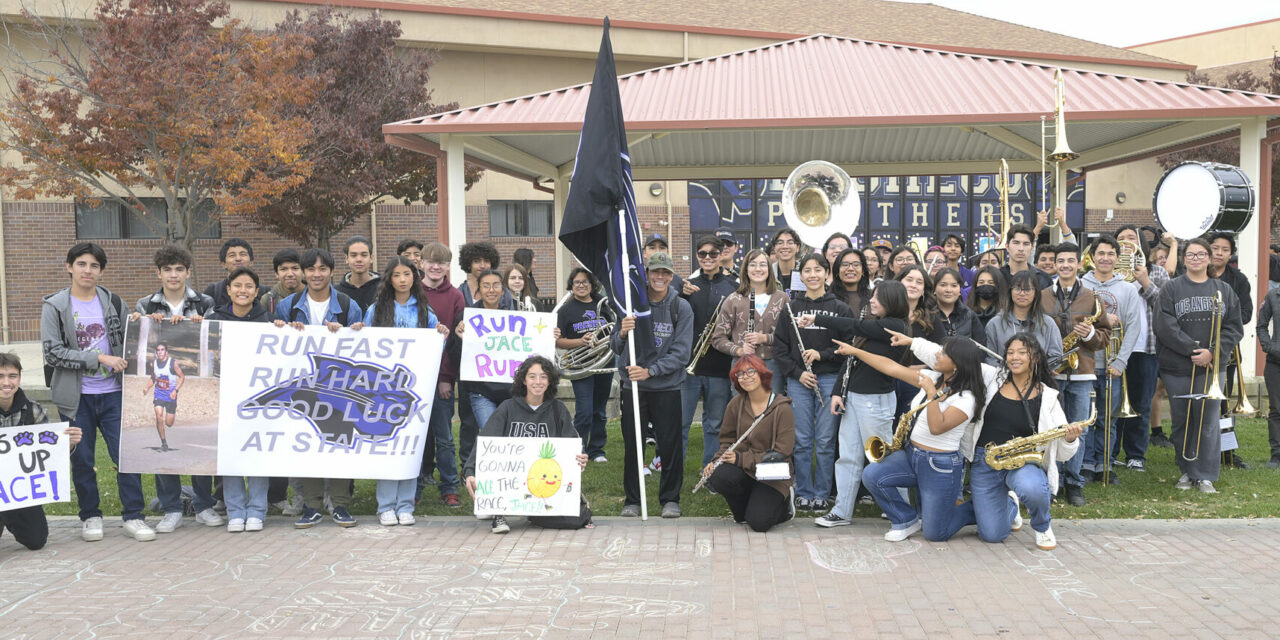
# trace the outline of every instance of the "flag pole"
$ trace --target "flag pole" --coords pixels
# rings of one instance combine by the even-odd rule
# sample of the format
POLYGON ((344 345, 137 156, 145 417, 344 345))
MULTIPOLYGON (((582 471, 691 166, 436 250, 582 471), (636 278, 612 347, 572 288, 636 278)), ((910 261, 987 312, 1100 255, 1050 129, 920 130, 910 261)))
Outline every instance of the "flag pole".
MULTIPOLYGON (((636 445, 637 474, 639 483, 641 520, 647 520, 647 507, 646 486, 644 476, 644 443, 640 421, 638 382, 630 381, 632 400, 634 437, 636 445)), ((619 232, 624 235, 621 239, 621 264, 625 270, 624 277, 624 308, 627 316, 633 316, 631 290, 630 265, 627 240, 626 209, 618 209, 619 223, 619 232)), ((637 367, 634 328, 627 336, 628 354, 630 364, 637 367)), ((620 373, 629 380, 629 375, 625 369, 620 373)))

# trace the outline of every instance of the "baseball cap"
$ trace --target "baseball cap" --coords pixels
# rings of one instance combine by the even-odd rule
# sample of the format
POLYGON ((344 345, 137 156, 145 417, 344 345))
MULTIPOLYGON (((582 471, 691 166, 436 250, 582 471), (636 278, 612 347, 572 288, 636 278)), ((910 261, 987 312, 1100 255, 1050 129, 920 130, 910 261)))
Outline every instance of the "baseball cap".
POLYGON ((666 238, 659 234, 652 234, 646 238, 643 246, 646 247, 656 242, 659 242, 663 245, 669 247, 669 243, 667 242, 666 238))
POLYGON ((649 257, 645 265, 647 270, 664 269, 674 273, 674 265, 672 260, 668 254, 664 252, 656 252, 649 257))
POLYGON ((881 248, 892 249, 892 244, 888 240, 882 239, 877 239, 872 242, 870 246, 874 248, 881 248))
POLYGON ((723 242, 736 245, 739 244, 732 229, 726 226, 721 226, 715 231, 715 236, 723 242))

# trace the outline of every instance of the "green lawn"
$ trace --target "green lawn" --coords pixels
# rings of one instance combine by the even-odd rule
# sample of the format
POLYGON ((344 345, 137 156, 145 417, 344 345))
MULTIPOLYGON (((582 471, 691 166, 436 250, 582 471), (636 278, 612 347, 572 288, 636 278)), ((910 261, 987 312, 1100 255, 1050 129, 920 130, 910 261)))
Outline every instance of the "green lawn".
MULTIPOLYGON (((1241 443, 1241 455, 1254 467, 1249 470, 1226 469, 1217 485, 1219 493, 1215 495, 1178 491, 1173 486, 1180 475, 1173 461, 1173 449, 1153 448, 1148 454, 1148 471, 1141 473, 1121 469, 1116 471, 1122 484, 1108 487, 1093 483, 1086 487, 1087 507, 1074 508, 1054 503, 1053 518, 1214 518, 1271 517, 1280 512, 1280 471, 1264 468, 1269 452, 1265 419, 1248 419, 1240 422, 1236 430, 1241 443)), ((617 420, 609 424, 608 463, 589 463, 582 483, 596 515, 617 515, 623 503, 621 475, 623 466, 622 441, 617 420)), ((682 511, 687 516, 728 517, 728 511, 722 499, 703 490, 694 496, 688 493, 696 483, 702 443, 701 430, 695 425, 691 430, 689 448, 696 458, 686 465, 682 511)), ((98 454, 103 511, 108 514, 119 514, 120 506, 111 471, 113 466, 101 443, 98 454)), ((462 507, 451 509, 442 504, 434 487, 428 487, 416 513, 423 515, 462 515, 470 512, 470 502, 464 488, 461 493, 462 507)), ((358 480, 352 512, 370 516, 375 513, 374 480, 358 480)), ((650 515, 656 515, 661 508, 657 501, 657 474, 648 477, 647 488, 650 515)), ((77 512, 74 502, 46 505, 48 514, 73 515, 77 512)), ((856 516, 875 517, 880 513, 876 506, 858 505, 856 516)), ((148 474, 142 484, 148 500, 154 495, 154 482, 148 474)), ((646 461, 654 455, 649 449, 646 461)))

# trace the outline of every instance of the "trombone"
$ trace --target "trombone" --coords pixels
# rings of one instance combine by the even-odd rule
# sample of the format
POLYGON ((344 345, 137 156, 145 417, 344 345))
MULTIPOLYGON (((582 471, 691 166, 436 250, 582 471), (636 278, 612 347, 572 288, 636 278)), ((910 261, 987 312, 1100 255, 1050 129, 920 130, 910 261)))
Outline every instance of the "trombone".
POLYGON ((1257 412, 1255 408, 1249 400, 1247 392, 1245 390, 1245 375, 1243 371, 1243 366, 1242 357, 1239 345, 1234 348, 1234 360, 1236 363, 1237 377, 1235 394, 1235 401, 1230 412, 1234 415, 1252 415, 1257 412))
MULTIPOLYGON (((1051 152, 1047 152, 1046 140, 1048 135, 1046 116, 1041 115, 1041 155, 1042 159, 1040 191, 1041 195, 1041 211, 1054 211, 1059 195, 1067 193, 1059 183, 1061 163, 1077 159, 1079 155, 1070 148, 1067 139, 1065 123, 1065 83, 1061 69, 1057 69, 1054 76, 1054 147, 1051 152), (1048 175, 1050 162, 1053 163, 1055 207, 1050 209, 1048 199, 1048 175)), ((1051 228, 1057 228, 1051 222, 1051 228)))
POLYGON ((1208 400, 1225 400, 1226 398, 1221 389, 1218 378, 1220 363, 1220 345, 1223 315, 1225 316, 1221 292, 1215 292, 1212 312, 1211 337, 1213 344, 1213 363, 1206 369, 1205 376, 1210 379, 1204 382, 1205 390, 1201 395, 1193 393, 1197 367, 1193 364, 1191 379, 1187 393, 1184 397, 1188 399, 1188 405, 1181 453, 1183 460, 1190 462, 1198 460, 1203 436, 1205 406, 1208 400), (1197 448, 1194 456, 1188 455, 1191 403, 1198 399, 1201 403, 1196 440, 1197 448))

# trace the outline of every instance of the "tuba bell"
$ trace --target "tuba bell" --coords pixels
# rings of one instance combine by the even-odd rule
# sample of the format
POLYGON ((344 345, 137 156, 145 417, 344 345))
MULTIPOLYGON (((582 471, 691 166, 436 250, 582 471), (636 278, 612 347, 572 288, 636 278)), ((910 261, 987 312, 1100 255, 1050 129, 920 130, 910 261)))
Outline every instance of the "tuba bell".
POLYGON ((785 223, 795 230, 801 241, 811 247, 821 247, 829 236, 837 232, 852 234, 857 228, 861 210, 861 202, 855 188, 854 180, 840 167, 830 162, 815 160, 800 165, 786 178, 782 194, 781 207, 785 223))

